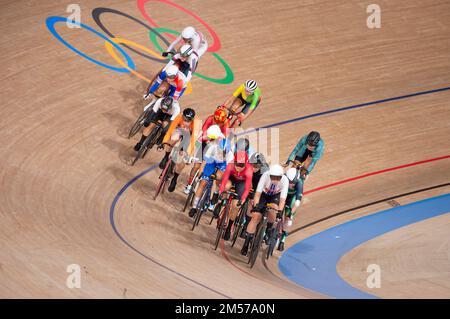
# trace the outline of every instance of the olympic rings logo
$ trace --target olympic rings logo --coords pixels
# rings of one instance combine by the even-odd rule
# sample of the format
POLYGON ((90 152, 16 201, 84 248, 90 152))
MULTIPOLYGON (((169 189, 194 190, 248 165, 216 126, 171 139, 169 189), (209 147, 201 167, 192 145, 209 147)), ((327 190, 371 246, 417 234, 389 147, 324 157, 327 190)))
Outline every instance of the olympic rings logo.
MULTIPOLYGON (((168 46, 170 43, 161 33, 167 34, 169 38, 174 39, 179 35, 179 32, 168 28, 163 28, 156 24, 146 11, 144 5, 148 2, 161 2, 171 6, 193 17, 207 29, 213 39, 213 43, 208 49, 224 68, 226 75, 222 78, 213 78, 197 73, 193 73, 193 75, 214 83, 221 84, 228 84, 233 82, 234 78, 233 72, 226 62, 216 53, 221 47, 220 39, 214 31, 207 23, 194 13, 179 5, 174 3, 169 0, 137 0, 137 6, 143 17, 149 22, 151 26, 132 16, 121 11, 109 8, 95 8, 92 12, 92 16, 95 22, 107 36, 102 34, 96 30, 82 23, 70 20, 65 17, 51 16, 46 19, 46 26, 53 36, 68 48, 84 58, 100 66, 119 73, 130 73, 147 82, 152 82, 149 78, 136 71, 136 66, 133 60, 122 47, 123 47, 149 60, 163 64, 167 64, 170 60, 163 57, 159 54, 164 51, 158 41, 158 38, 168 46), (107 64, 87 55, 76 48, 61 37, 55 30, 55 25, 60 22, 63 22, 83 28, 95 34, 104 40, 105 49, 120 66, 118 67, 107 64), (159 53, 144 46, 127 39, 115 36, 109 31, 101 20, 101 16, 106 13, 113 14, 121 16, 133 21, 148 29, 149 38, 159 53), (125 61, 119 57, 114 49, 118 50, 125 61)), ((192 90, 191 84, 189 83, 185 93, 189 94, 192 90)))

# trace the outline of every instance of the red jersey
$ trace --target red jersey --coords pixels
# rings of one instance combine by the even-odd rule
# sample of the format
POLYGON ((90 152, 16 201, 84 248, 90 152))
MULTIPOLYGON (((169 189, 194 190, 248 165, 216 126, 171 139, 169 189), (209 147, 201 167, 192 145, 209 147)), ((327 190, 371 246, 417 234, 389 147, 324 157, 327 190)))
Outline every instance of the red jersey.
MULTIPOLYGON (((206 120, 203 125, 202 128, 202 134, 199 141, 204 142, 208 140, 207 135, 207 131, 210 126, 215 125, 214 120, 214 115, 210 115, 206 120)), ((222 125, 215 124, 218 125, 220 127, 221 131, 224 135, 226 137, 228 137, 229 132, 229 128, 230 122, 228 118, 222 125)))
POLYGON ((247 162, 243 170, 239 172, 236 170, 234 162, 228 164, 224 173, 222 177, 222 181, 220 186, 219 193, 222 193, 225 189, 227 183, 231 175, 234 180, 241 181, 245 181, 245 189, 242 195, 241 200, 242 204, 245 201, 252 187, 253 170, 253 166, 247 162))

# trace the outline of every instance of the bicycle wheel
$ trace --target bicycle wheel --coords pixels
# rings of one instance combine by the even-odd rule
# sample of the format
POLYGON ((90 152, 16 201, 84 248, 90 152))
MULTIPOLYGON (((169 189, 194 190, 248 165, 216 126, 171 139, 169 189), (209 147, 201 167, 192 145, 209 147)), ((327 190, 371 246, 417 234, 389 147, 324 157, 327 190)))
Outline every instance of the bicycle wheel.
POLYGON ((151 111, 153 106, 151 106, 144 111, 141 114, 130 129, 128 136, 129 139, 133 137, 142 127, 144 123, 145 120, 151 111))
POLYGON ((160 179, 153 199, 156 200, 157 197, 161 191, 164 187, 166 182, 167 182, 169 173, 172 169, 172 161, 170 157, 166 165, 166 166, 161 174, 160 179))
POLYGON ((228 203, 227 203, 223 210, 223 211, 219 216, 219 221, 217 229, 217 234, 215 242, 215 248, 213 249, 217 250, 220 240, 223 236, 225 231, 225 227, 226 221, 227 220, 230 207, 229 208, 230 204, 228 203))
POLYGON ((209 185, 207 185, 204 190, 201 197, 197 207, 197 212, 195 216, 191 230, 193 231, 196 226, 198 225, 205 208, 207 202, 209 190, 209 185))
MULTIPOLYGON (((223 200, 221 200, 215 205, 211 219, 209 224, 211 225, 216 216, 220 216, 220 212, 222 209, 223 204, 224 204, 223 200)), ((219 219, 216 227, 217 228, 219 224, 219 219)))
POLYGON ((134 165, 139 159, 144 157, 148 150, 148 147, 150 143, 151 143, 155 136, 154 136, 159 130, 160 125, 157 125, 152 131, 142 144, 142 145, 138 152, 137 152, 135 157, 131 165, 134 166, 134 165))
POLYGON ((252 246, 252 250, 250 256, 250 268, 253 268, 254 265, 258 255, 263 239, 266 230, 267 224, 267 220, 268 219, 264 220, 262 225, 259 230, 255 238, 252 246))
POLYGON ((196 187, 198 183, 197 175, 198 177, 198 172, 196 172, 196 173, 193 180, 189 194, 186 200, 182 211, 185 212, 185 211, 188 206, 192 206, 193 201, 195 196, 196 188, 196 187))
POLYGON ((278 224, 276 228, 272 228, 269 235, 269 245, 267 246, 266 253, 266 259, 270 259, 268 258, 273 255, 274 248, 275 248, 278 237, 278 231, 279 233, 278 224))
POLYGON ((238 217, 234 224, 234 231, 233 231, 231 247, 234 247, 234 245, 242 230, 244 226, 244 221, 248 207, 248 201, 246 201, 241 207, 239 211, 238 217))

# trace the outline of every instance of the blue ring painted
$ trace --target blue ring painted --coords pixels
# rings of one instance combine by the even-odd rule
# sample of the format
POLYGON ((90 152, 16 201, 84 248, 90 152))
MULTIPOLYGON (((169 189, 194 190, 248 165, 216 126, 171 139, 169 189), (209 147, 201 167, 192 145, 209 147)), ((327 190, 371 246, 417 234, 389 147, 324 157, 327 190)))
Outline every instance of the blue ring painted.
POLYGON ((450 193, 385 210, 369 215, 364 216, 330 228, 309 237, 295 244, 282 254, 278 264, 281 271, 287 278, 301 286, 335 298, 359 298, 370 299, 378 297, 356 288, 351 285, 342 278, 337 271, 337 264, 342 257, 353 249, 366 242, 384 234, 421 221, 445 214, 449 214, 450 208, 450 193))
POLYGON ((121 67, 114 67, 94 59, 83 53, 71 45, 66 41, 56 32, 55 27, 56 22, 67 22, 72 24, 77 25, 94 33, 103 39, 110 43, 126 58, 128 67, 134 71, 136 67, 134 62, 131 58, 122 48, 105 36, 97 31, 88 26, 81 23, 76 22, 72 21, 65 17, 51 16, 46 19, 46 25, 50 32, 62 43, 68 47, 68 48, 90 61, 105 68, 121 73, 131 73, 128 69, 121 67))

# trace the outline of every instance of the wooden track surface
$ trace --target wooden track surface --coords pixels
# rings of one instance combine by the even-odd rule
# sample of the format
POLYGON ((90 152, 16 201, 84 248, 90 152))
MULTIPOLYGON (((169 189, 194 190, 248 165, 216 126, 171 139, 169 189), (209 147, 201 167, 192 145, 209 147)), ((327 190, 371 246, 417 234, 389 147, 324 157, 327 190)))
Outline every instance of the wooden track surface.
MULTIPOLYGON (((0 298, 22 297, 201 298, 299 298, 324 297, 292 284, 279 274, 274 260, 269 261, 268 269, 259 261, 250 271, 237 250, 225 245, 225 251, 232 264, 212 248, 214 228, 202 224, 196 232, 190 232, 190 217, 180 212, 184 198, 180 187, 174 194, 165 194, 155 203, 151 198, 158 172, 152 171, 136 181, 121 195, 114 209, 114 222, 118 232, 137 252, 122 242, 111 226, 111 206, 116 195, 133 177, 160 160, 161 154, 153 151, 134 167, 129 166, 134 142, 126 138, 126 131, 144 105, 142 95, 147 83, 133 76, 116 73, 87 61, 60 43, 45 27, 47 16, 66 16, 67 0, 44 1, 4 1, 0 2, 1 56, 0 184, 0 298), (82 289, 66 288, 66 266, 78 263, 82 268, 82 289)), ((230 85, 219 85, 193 77, 193 93, 181 99, 182 107, 193 106, 203 119, 246 78, 256 78, 263 91, 263 103, 245 127, 256 127, 341 107, 406 95, 450 86, 450 3, 445 0, 413 0, 404 4, 397 1, 377 1, 382 10, 382 28, 374 31, 366 27, 366 1, 240 1, 196 0, 175 2, 191 10, 212 26, 220 38, 222 46, 218 53, 232 68, 236 80, 230 85)), ((284 160, 300 137, 313 129, 321 131, 327 150, 307 182, 306 190, 374 171, 447 155, 450 150, 450 92, 446 90, 313 118, 280 127, 280 158, 284 160)), ((335 213, 374 201, 450 181, 450 159, 446 159, 362 179, 307 195, 293 228, 300 227, 335 213)), ((62 23, 55 27, 63 38, 83 52, 105 63, 118 66, 105 49, 102 39, 83 29, 69 29, 62 23)), ((114 34, 152 48, 147 29, 123 17, 105 13, 102 20, 114 34)), ((149 3, 145 7, 161 26, 179 30, 190 24, 196 25, 212 41, 206 30, 188 15, 160 3, 149 3)), ((134 1, 91 1, 81 1, 82 23, 100 31, 90 15, 93 8, 102 7, 117 9, 144 21, 134 1)), ((439 290, 409 291, 405 296, 396 284, 411 284, 416 279, 403 277, 400 282, 392 281, 381 296, 416 297, 449 296, 448 276, 439 290)), ((370 209, 344 215, 298 232, 288 239, 288 247, 304 236, 361 214, 371 213, 386 207, 383 203, 370 209)), ((198 71, 212 77, 224 77, 223 66, 208 52, 202 59, 198 71)), ((429 233, 431 222, 410 226, 424 240, 417 251, 445 243, 429 233)), ((161 66, 127 50, 141 73, 152 76, 161 66)), ((398 240, 411 236, 410 230, 384 236, 375 248, 391 250, 391 239, 398 240)), ((406 267, 386 258, 393 279, 397 274, 424 265, 419 261, 406 267)), ((450 264, 449 259, 430 252, 425 258, 435 258, 437 272, 450 264)), ((342 262, 339 270, 351 279, 355 265, 342 262)), ((449 192, 448 186, 422 193, 428 197, 449 192)), ((424 195, 407 196, 407 202, 424 195)), ((449 233, 448 223, 440 233, 449 233)))

